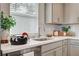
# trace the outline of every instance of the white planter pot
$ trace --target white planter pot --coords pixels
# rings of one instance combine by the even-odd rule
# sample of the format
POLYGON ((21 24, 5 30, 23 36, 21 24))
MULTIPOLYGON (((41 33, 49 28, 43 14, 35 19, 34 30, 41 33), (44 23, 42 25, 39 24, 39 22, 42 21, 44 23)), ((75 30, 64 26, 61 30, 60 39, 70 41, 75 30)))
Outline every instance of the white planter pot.
POLYGON ((8 43, 9 37, 10 39, 9 31, 7 30, 3 30, 2 32, 1 39, 1 43, 8 43))

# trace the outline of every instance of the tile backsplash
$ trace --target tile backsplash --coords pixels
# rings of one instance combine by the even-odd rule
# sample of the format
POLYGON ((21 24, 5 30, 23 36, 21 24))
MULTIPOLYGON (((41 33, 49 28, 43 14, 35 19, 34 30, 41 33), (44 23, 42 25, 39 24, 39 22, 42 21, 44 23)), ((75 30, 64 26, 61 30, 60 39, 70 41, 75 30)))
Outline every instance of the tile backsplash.
POLYGON ((75 25, 71 25, 71 31, 75 33, 75 36, 79 36, 79 24, 75 25))
MULTIPOLYGON (((53 30, 61 30, 62 28, 61 27, 65 25, 58 25, 46 24, 43 26, 41 23, 40 29, 40 31, 41 29, 40 34, 43 35, 49 32, 53 32, 53 30)), ((71 28, 70 31, 73 32, 74 32, 75 36, 79 36, 79 24, 75 24, 77 25, 67 25, 72 27, 71 28)))

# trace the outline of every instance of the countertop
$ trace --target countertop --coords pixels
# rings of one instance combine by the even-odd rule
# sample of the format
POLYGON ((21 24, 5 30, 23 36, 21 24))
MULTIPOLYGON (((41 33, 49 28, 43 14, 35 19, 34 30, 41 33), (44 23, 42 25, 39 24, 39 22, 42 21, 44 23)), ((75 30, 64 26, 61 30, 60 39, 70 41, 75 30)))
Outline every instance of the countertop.
POLYGON ((50 37, 50 39, 48 40, 42 41, 38 41, 32 40, 35 38, 31 38, 27 43, 28 44, 20 45, 11 45, 10 43, 8 44, 1 44, 1 49, 3 53, 4 54, 16 51, 24 49, 32 48, 33 47, 40 46, 46 44, 51 43, 62 40, 69 39, 79 39, 79 37, 67 37, 69 36, 65 37, 59 36, 61 37, 50 37))

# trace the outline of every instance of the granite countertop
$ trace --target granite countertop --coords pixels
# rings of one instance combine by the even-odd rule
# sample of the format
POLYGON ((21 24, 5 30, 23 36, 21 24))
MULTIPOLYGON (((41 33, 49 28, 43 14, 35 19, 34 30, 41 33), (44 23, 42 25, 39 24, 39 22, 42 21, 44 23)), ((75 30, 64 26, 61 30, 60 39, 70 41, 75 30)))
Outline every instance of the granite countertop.
POLYGON ((35 38, 31 38, 27 43, 28 44, 21 45, 17 45, 5 44, 1 44, 1 49, 3 53, 3 54, 12 52, 24 49, 33 48, 31 47, 41 46, 45 44, 51 43, 62 40, 69 39, 79 39, 79 37, 65 37, 59 36, 61 37, 50 37, 50 39, 48 40, 42 41, 38 41, 32 40, 35 38))

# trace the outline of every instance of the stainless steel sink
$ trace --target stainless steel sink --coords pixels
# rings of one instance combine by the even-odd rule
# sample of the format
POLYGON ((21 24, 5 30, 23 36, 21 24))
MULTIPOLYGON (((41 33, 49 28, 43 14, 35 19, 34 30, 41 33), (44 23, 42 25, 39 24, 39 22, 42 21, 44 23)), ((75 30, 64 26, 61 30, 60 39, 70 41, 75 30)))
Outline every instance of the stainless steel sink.
POLYGON ((35 41, 42 41, 51 40, 49 38, 34 38, 35 41))

